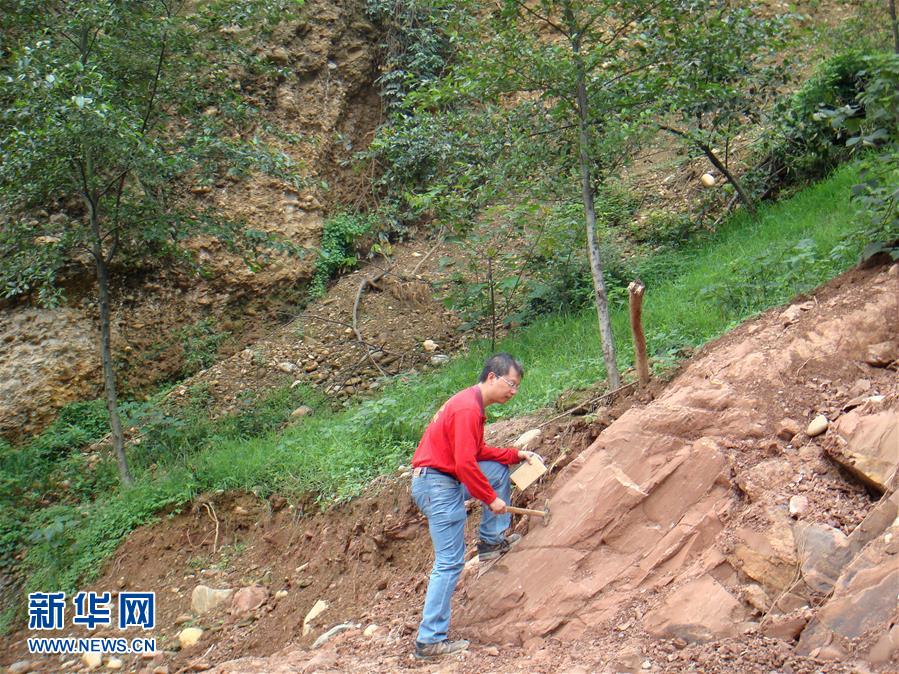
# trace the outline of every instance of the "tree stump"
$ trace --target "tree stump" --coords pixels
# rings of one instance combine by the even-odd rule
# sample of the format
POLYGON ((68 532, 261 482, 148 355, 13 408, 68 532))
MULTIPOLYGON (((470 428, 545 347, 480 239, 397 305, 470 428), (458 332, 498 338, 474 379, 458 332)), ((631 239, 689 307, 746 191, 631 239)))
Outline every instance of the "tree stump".
POLYGON ((640 385, 645 386, 649 383, 650 377, 646 348, 645 336, 642 325, 642 304, 645 285, 638 279, 628 285, 630 317, 630 324, 633 338, 635 353, 635 359, 640 385))

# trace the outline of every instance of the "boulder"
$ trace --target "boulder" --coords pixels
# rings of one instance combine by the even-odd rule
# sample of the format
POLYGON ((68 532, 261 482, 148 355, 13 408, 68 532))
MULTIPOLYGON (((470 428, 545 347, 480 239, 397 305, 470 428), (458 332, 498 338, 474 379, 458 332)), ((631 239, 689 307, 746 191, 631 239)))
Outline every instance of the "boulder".
POLYGON ((690 582, 671 593, 661 607, 649 612, 644 619, 644 627, 648 633, 654 636, 674 639, 682 639, 688 642, 705 642, 720 638, 733 637, 746 630, 741 623, 746 616, 741 603, 713 578, 706 574, 696 580, 690 582))
POLYGON ((899 566, 896 562, 899 557, 899 524, 895 524, 885 533, 868 544, 844 570, 835 584, 833 594, 802 633, 797 650, 802 655, 808 655, 832 645, 840 646, 860 637, 878 637, 878 641, 890 639, 889 634, 897 615, 897 597, 899 593, 899 566))
POLYGON ((670 444, 642 443, 637 437, 645 427, 645 417, 627 412, 593 444, 605 444, 607 451, 593 452, 588 449, 565 468, 568 479, 552 498, 553 525, 531 529, 513 552, 500 559, 487 572, 469 581, 463 593, 457 624, 476 630, 483 640, 519 643, 551 634, 559 638, 578 638, 589 626, 613 618, 629 589, 665 587, 712 545, 723 526, 718 515, 730 501, 730 485, 724 474, 726 462, 718 445, 708 437, 672 449, 670 444))
POLYGON ((795 641, 808 623, 810 618, 810 611, 806 610, 785 615, 774 616, 762 623, 761 633, 766 636, 779 639, 786 641, 795 641))
POLYGON ((205 613, 229 601, 234 593, 234 589, 214 589, 204 585, 199 585, 192 591, 191 602, 191 609, 195 614, 200 615, 205 613))
POLYGON ((845 567, 853 557, 853 552, 845 535, 840 531, 827 525, 798 522, 793 529, 803 580, 813 590, 824 594, 831 590, 845 567))
POLYGON ((795 543, 792 529, 786 516, 774 511, 768 511, 769 524, 762 532, 745 527, 739 529, 734 533, 736 538, 731 557, 731 564, 746 575, 759 583, 772 595, 779 594, 791 586, 795 579, 798 561, 795 552, 795 543))
POLYGON ((896 483, 896 475, 899 462, 899 410, 893 408, 875 414, 863 415, 854 410, 842 416, 834 427, 839 437, 839 442, 824 449, 827 454, 866 485, 882 493, 896 483))
POLYGON ((869 346, 866 352, 864 360, 868 364, 875 367, 886 367, 899 358, 899 342, 891 339, 886 341, 877 343, 869 346))

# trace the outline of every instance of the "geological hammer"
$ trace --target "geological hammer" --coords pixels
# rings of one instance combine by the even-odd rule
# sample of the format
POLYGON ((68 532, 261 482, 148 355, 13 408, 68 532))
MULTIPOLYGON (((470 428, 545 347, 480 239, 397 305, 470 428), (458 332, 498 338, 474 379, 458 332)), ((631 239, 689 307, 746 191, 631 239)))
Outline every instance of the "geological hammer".
POLYGON ((511 506, 506 506, 506 510, 510 513, 524 515, 533 515, 541 517, 544 526, 548 525, 550 518, 550 512, 548 503, 545 505, 544 510, 531 509, 511 506))

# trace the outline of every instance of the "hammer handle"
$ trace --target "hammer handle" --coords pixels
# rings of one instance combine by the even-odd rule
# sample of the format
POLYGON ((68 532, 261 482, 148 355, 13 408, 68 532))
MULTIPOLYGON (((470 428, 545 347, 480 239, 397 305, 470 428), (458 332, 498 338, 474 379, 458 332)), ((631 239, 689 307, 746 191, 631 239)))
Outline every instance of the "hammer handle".
POLYGON ((507 506, 506 509, 510 513, 526 515, 534 515, 542 517, 546 517, 547 511, 524 508, 509 506, 507 506))

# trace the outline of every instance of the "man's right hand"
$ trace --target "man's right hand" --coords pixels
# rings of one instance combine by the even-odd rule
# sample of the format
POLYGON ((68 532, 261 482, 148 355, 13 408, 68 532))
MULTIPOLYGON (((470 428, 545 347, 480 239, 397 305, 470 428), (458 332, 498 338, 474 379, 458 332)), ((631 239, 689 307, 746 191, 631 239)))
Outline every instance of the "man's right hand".
POLYGON ((493 513, 498 515, 506 512, 506 504, 501 498, 497 497, 487 506, 493 513))

